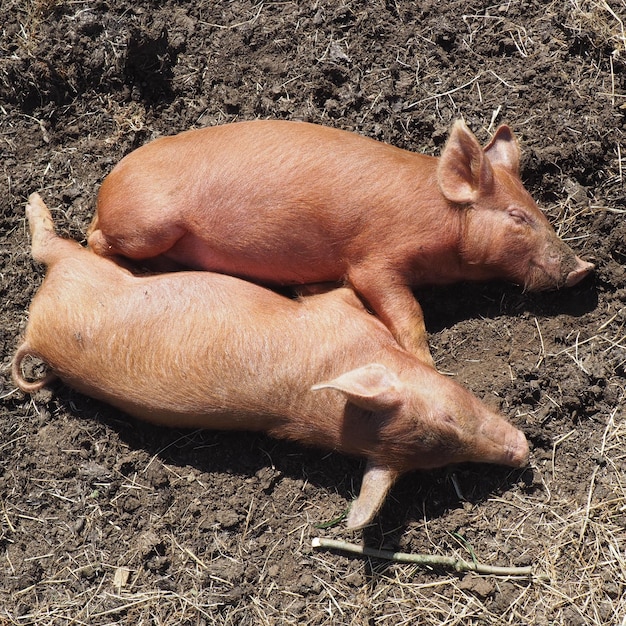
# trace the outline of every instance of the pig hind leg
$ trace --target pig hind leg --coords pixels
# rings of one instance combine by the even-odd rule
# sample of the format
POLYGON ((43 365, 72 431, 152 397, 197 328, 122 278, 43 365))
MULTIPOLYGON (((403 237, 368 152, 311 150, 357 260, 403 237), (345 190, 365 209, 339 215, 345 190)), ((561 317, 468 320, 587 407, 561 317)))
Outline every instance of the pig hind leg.
POLYGON ((98 213, 96 212, 90 225, 87 230, 87 239, 88 247, 99 256, 108 257, 116 256, 117 252, 112 242, 110 242, 100 227, 98 213))
POLYGON ((107 237, 101 229, 95 229, 89 235, 87 240, 89 248, 99 256, 111 259, 118 265, 136 274, 140 274, 146 271, 162 273, 176 271, 187 268, 185 265, 174 260, 166 258, 166 254, 177 242, 177 235, 170 238, 161 237, 150 239, 143 233, 140 242, 134 240, 131 246, 125 241, 117 240, 112 237, 107 237))
POLYGON ((176 245, 187 231, 175 222, 164 222, 158 210, 144 203, 136 202, 130 211, 116 203, 104 203, 100 212, 100 205, 104 201, 99 197, 99 206, 88 230, 88 247, 102 257, 124 257, 135 261, 161 258, 176 245))
POLYGON ((49 265, 59 258, 75 254, 76 249, 82 247, 76 242, 60 238, 56 235, 54 225, 49 210, 38 193, 32 193, 26 206, 26 215, 28 219, 31 235, 31 248, 33 259, 38 262, 49 265))

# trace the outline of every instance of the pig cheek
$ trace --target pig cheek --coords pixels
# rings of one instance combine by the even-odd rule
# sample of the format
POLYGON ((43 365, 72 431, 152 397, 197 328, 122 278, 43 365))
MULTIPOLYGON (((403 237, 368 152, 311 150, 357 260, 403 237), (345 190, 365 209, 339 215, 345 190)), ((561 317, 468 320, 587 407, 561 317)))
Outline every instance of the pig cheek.
POLYGON ((462 462, 471 456, 465 434, 466 426, 453 416, 449 414, 441 414, 434 416, 429 416, 428 424, 422 424, 419 428, 423 435, 414 443, 413 450, 412 469, 430 469, 442 467, 454 463, 462 462))
POLYGON ((504 279, 520 285, 525 285, 530 266, 529 243, 530 227, 512 222, 503 211, 483 209, 470 211, 467 235, 463 244, 463 250, 462 254, 469 266, 474 268, 474 278, 483 279, 504 279))
POLYGON ((539 261, 542 253, 534 253, 537 248, 541 248, 541 244, 533 227, 529 225, 511 224, 508 219, 499 237, 494 237, 488 261, 497 271, 497 277, 521 286, 525 289, 536 289, 535 285, 544 283, 547 277, 546 273, 539 261))
POLYGON ((537 280, 542 280, 544 273, 537 265, 532 252, 537 244, 536 239, 530 228, 525 228, 523 232, 516 233, 514 242, 505 253, 507 254, 507 263, 510 269, 508 279, 513 282, 527 289, 529 284, 533 284, 537 280))

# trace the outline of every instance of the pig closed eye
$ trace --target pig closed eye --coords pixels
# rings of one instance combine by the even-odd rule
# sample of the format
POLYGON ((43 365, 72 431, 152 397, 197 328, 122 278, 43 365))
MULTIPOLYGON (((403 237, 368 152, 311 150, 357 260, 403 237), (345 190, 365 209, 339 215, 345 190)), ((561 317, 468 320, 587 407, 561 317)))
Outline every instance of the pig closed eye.
POLYGON ((526 212, 521 209, 517 208, 511 208, 507 210, 509 215, 518 225, 531 225, 532 227, 533 222, 526 212))

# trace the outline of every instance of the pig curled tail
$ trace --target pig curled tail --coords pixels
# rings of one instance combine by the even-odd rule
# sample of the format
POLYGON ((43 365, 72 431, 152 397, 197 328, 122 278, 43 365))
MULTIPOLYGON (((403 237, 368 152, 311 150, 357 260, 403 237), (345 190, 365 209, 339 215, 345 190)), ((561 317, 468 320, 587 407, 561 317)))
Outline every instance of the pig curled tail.
POLYGON ((22 367, 23 359, 29 356, 33 357, 40 358, 38 354, 32 349, 27 342, 23 342, 18 349, 12 361, 12 377, 15 383, 23 392, 31 394, 42 388, 57 378, 55 374, 50 372, 41 378, 35 381, 29 381, 24 378, 22 367))

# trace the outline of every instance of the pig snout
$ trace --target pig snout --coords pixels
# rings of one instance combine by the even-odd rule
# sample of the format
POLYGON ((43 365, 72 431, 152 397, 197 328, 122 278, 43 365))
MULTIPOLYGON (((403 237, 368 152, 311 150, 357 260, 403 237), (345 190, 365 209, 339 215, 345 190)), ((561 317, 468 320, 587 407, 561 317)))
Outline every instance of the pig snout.
POLYGON ((525 289, 529 291, 542 291, 558 289, 562 287, 570 287, 582 281, 594 268, 594 264, 582 260, 563 242, 555 236, 554 239, 546 244, 541 254, 531 261, 530 273, 524 284, 525 289))
POLYGON ((504 445, 504 456, 502 460, 502 464, 514 467, 522 467, 528 464, 529 458, 529 447, 525 435, 520 431, 513 428, 513 432, 504 445))
POLYGON ((478 440, 484 444, 478 448, 486 447, 486 449, 476 450, 477 456, 476 460, 516 467, 522 467, 528 464, 529 456, 529 447, 525 435, 511 424, 499 418, 486 422, 480 429, 478 440))
POLYGON ((466 432, 462 437, 464 452, 461 460, 473 462, 498 464, 513 467, 523 467, 528 463, 529 455, 529 447, 525 435, 511 423, 501 414, 487 407, 474 396, 465 394, 466 401, 464 405, 464 421, 462 431, 466 432))
POLYGON ((584 261, 577 256, 575 256, 576 266, 567 276, 565 282, 565 287, 571 287, 577 284, 585 278, 595 268, 594 264, 584 261))

